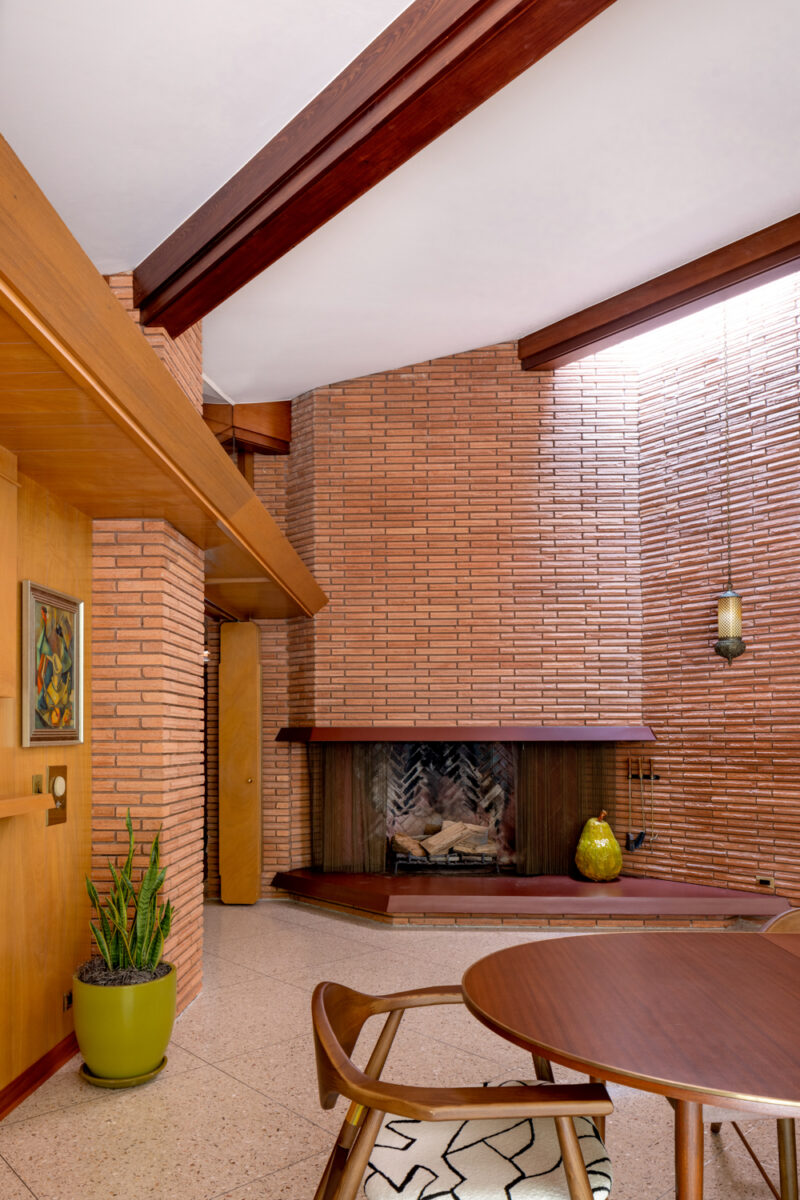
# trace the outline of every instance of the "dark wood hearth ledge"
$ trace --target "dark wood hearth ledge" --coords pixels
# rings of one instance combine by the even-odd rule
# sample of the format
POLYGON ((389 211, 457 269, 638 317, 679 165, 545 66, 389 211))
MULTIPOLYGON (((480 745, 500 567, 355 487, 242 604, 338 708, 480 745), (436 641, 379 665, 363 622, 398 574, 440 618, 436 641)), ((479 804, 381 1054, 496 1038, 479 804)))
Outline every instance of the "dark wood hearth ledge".
POLYGON ((789 901, 772 893, 749 892, 652 878, 624 877, 610 883, 594 883, 565 876, 399 875, 328 873, 303 869, 276 873, 271 884, 295 897, 346 907, 366 917, 459 915, 486 918, 542 917, 559 919, 600 917, 621 918, 692 918, 725 919, 748 918, 763 920, 789 907, 789 901))
POLYGON ((308 743, 313 742, 559 742, 577 742, 652 741, 656 738, 649 726, 556 725, 463 725, 366 726, 296 726, 280 728, 275 741, 308 743))

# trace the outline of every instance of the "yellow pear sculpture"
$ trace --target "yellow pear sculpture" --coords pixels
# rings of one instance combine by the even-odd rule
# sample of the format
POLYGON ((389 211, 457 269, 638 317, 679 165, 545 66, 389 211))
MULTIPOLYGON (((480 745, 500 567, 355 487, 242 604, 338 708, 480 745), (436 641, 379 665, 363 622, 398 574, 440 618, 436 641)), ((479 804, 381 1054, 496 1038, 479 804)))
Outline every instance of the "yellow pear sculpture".
POLYGON ((592 817, 585 824, 576 850, 575 861, 578 869, 583 876, 595 881, 609 881, 618 877, 622 867, 622 852, 609 824, 605 821, 606 813, 604 809, 597 818, 592 817))

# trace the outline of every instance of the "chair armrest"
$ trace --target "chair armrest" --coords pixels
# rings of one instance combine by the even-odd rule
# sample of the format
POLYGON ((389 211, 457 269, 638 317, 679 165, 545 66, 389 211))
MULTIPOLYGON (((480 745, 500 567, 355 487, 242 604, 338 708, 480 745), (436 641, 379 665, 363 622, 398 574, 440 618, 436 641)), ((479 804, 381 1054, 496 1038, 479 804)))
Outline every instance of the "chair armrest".
POLYGON ((365 1086, 359 1087, 359 1102, 382 1111, 423 1121, 533 1117, 600 1116, 613 1112, 613 1104, 602 1084, 584 1084, 496 1087, 442 1088, 427 1088, 364 1080, 365 1086))
POLYGON ((445 1004, 463 1004, 463 996, 461 984, 429 987, 393 993, 372 997, 373 1003, 373 1011, 377 1013, 402 1008, 417 1008, 445 1004))

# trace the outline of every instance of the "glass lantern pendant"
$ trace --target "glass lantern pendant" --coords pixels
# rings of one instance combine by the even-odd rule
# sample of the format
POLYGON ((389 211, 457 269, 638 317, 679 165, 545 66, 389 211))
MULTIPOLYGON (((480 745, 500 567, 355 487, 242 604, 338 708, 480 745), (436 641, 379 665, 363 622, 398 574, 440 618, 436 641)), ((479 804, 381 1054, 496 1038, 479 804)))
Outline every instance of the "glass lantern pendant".
POLYGON ((718 639, 714 647, 715 652, 725 658, 729 663, 745 651, 746 646, 741 636, 742 627, 741 612, 741 597, 732 587, 729 579, 727 589, 718 598, 718 639))

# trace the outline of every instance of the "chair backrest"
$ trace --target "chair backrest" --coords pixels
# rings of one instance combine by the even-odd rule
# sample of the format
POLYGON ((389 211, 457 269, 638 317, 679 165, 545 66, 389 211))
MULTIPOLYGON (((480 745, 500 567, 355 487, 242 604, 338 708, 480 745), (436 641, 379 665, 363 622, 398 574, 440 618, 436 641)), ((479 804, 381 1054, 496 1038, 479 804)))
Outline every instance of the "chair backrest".
POLYGON ((800 933, 800 907, 789 909, 770 918, 761 928, 761 932, 784 933, 800 933))
POLYGON ((360 1082, 353 1074, 354 1068, 350 1058, 366 1020, 378 1011, 373 1005, 373 997, 357 992, 342 985, 327 982, 319 984, 312 997, 312 1017, 320 1103, 325 1110, 333 1107, 339 1095, 349 1095, 349 1087, 360 1082))
POLYGON ((432 1005, 464 1003, 460 986, 451 986, 378 996, 366 995, 330 981, 318 984, 312 996, 312 1015, 320 1102, 324 1108, 332 1108, 340 1094, 365 1108, 423 1121, 534 1115, 533 1110, 542 1109, 542 1115, 564 1117, 608 1114, 613 1108, 603 1087, 595 1084, 552 1085, 534 1097, 527 1086, 437 1088, 395 1084, 379 1079, 404 1010, 432 1005), (382 1013, 389 1014, 364 1071, 359 1069, 350 1057, 367 1017, 382 1013))
POLYGON ((312 1016, 320 1102, 323 1108, 332 1108, 340 1094, 362 1104, 375 1105, 375 1081, 380 1075, 403 1013, 406 1009, 439 1004, 462 1003, 461 987, 449 986, 378 996, 364 994, 332 982, 323 982, 317 986, 312 997, 312 1016), (377 1040, 365 1072, 360 1071, 350 1059, 363 1027, 369 1017, 386 1013, 387 1020, 377 1040))

